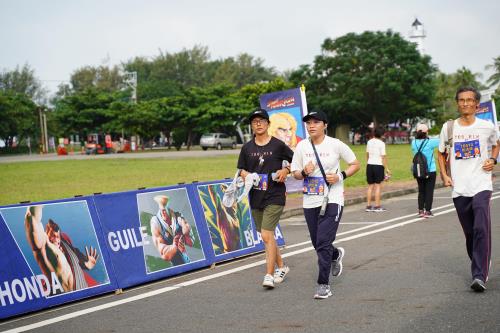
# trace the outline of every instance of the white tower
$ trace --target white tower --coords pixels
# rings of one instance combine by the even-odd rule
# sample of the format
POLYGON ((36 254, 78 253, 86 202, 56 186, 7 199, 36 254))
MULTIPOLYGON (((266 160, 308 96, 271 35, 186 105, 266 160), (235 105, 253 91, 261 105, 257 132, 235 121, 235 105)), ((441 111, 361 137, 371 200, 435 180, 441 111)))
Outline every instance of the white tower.
POLYGON ((412 25, 412 29, 410 30, 409 35, 410 41, 416 43, 417 45, 417 50, 422 54, 426 53, 425 52, 424 45, 424 40, 426 36, 426 32, 425 32, 423 24, 416 18, 412 25))

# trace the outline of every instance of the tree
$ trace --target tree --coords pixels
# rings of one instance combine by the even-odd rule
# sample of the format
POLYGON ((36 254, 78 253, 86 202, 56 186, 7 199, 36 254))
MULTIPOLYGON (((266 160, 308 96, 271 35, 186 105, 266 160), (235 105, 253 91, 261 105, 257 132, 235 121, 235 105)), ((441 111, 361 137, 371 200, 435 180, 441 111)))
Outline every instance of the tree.
POLYGON ((96 88, 104 92, 113 92, 124 87, 123 80, 118 66, 111 67, 103 66, 96 67, 90 66, 86 66, 76 70, 72 73, 70 78, 71 88, 73 92, 79 92, 91 88, 96 88))
POLYGON ((207 47, 196 46, 191 49, 185 49, 176 53, 165 53, 161 52, 159 56, 153 57, 151 60, 143 57, 137 57, 123 64, 125 70, 138 72, 138 99, 143 100, 182 95, 189 89, 194 87, 205 88, 216 85, 232 85, 239 89, 247 84, 253 84, 273 80, 278 76, 273 68, 265 67, 263 59, 254 57, 246 53, 233 57, 212 61, 207 47))
POLYGON ((458 116, 455 96, 457 89, 462 86, 472 86, 481 89, 485 88, 477 81, 481 74, 474 73, 470 70, 464 67, 462 67, 454 73, 450 74, 439 72, 436 73, 434 79, 436 90, 434 102, 434 108, 436 112, 428 114, 425 116, 436 121, 436 126, 432 129, 436 135, 442 124, 446 121, 457 117, 458 116))
POLYGON ((17 67, 12 71, 4 71, 0 73, 0 138, 5 142, 7 146, 11 146, 15 136, 21 142, 23 138, 30 137, 34 137, 38 138, 39 128, 37 107, 34 102, 42 103, 45 97, 46 93, 42 87, 40 82, 35 76, 34 70, 29 67, 26 63, 22 68, 17 67))
POLYGON ((235 58, 230 57, 215 63, 216 69, 214 76, 214 82, 221 83, 226 83, 235 85, 238 89, 247 84, 253 84, 261 82, 271 81, 277 77, 274 68, 266 68, 264 65, 264 60, 260 58, 256 58, 246 53, 242 53, 235 58))
POLYGON ((478 73, 474 73, 469 69, 463 66, 462 68, 458 69, 456 73, 454 75, 454 82, 457 87, 457 88, 461 86, 472 86, 481 89, 486 88, 478 81, 482 76, 482 74, 478 73))
POLYGON ((486 68, 488 70, 492 70, 495 72, 488 78, 487 82, 489 85, 489 87, 492 87, 500 83, 500 56, 497 57, 493 59, 493 64, 487 65, 486 68))
POLYGON ((26 95, 32 100, 36 102, 41 102, 45 99, 47 92, 43 88, 38 78, 36 78, 34 70, 26 63, 21 69, 17 65, 14 71, 3 71, 0 75, 0 90, 13 92, 26 95))
POLYGON ((57 134, 65 136, 78 133, 80 137, 85 137, 87 134, 95 132, 103 132, 109 128, 107 124, 116 119, 116 114, 111 107, 112 103, 125 99, 126 92, 121 91, 110 93, 94 87, 89 87, 82 91, 75 92, 56 101, 55 102, 54 110, 52 119, 57 123, 57 134))
POLYGON ((39 131, 39 126, 37 123, 36 105, 34 103, 27 95, 11 91, 7 91, 0 89, 0 138, 5 142, 7 147, 13 146, 12 145, 14 137, 38 137, 39 131))
POLYGON ((436 69, 431 63, 430 57, 419 54, 415 45, 403 39, 400 35, 389 30, 385 32, 365 32, 361 34, 350 33, 334 40, 326 39, 322 45, 322 54, 317 56, 312 67, 303 66, 289 76, 297 84, 297 80, 304 80, 306 84, 310 109, 319 108, 326 112, 333 123, 349 123, 353 126, 366 125, 372 122, 376 125, 425 115, 432 106, 434 87, 433 75, 436 69))

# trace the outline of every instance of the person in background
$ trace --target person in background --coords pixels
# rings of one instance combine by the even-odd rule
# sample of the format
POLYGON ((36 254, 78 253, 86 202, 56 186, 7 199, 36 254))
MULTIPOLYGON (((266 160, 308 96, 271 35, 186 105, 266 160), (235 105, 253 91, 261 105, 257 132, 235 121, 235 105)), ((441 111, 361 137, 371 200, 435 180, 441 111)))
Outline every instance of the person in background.
POLYGON ((434 151, 439 145, 439 138, 431 139, 428 136, 428 126, 425 124, 418 124, 416 130, 416 136, 411 145, 413 156, 421 149, 422 154, 426 157, 427 162, 428 178, 416 178, 418 185, 418 216, 426 218, 433 217, 432 210, 433 197, 436 179, 436 164, 434 156, 434 151))
POLYGON ((366 155, 367 160, 366 177, 368 185, 367 194, 367 203, 366 212, 382 212, 387 210, 381 206, 381 184, 386 174, 390 176, 391 172, 387 165, 386 149, 384 141, 382 139, 384 132, 383 128, 377 127, 374 132, 374 137, 367 142, 366 155), (375 197, 375 206, 372 205, 372 193, 375 197))

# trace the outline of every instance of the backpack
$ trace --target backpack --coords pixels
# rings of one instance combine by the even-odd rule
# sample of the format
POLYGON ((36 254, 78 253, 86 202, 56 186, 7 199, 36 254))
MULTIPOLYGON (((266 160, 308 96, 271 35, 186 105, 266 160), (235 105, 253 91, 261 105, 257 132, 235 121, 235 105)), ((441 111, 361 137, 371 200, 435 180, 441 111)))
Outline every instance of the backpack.
POLYGON ((425 179, 429 177, 429 173, 428 168, 427 159, 423 153, 422 154, 422 150, 427 143, 429 139, 425 139, 421 144, 416 154, 414 155, 413 160, 412 169, 414 178, 421 179, 425 179))

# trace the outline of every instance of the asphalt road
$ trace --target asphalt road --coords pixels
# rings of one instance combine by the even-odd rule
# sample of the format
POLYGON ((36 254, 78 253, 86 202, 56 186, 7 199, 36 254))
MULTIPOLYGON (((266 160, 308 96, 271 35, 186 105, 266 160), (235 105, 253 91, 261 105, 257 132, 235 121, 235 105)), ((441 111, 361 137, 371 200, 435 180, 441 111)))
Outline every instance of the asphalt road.
POLYGON ((470 263, 466 254, 464 238, 451 201, 449 189, 436 189, 434 207, 435 217, 427 220, 416 218, 416 194, 391 199, 385 202, 389 211, 382 213, 365 213, 364 205, 346 206, 336 243, 346 249, 343 274, 332 282, 334 296, 324 300, 313 300, 317 271, 316 256, 310 245, 303 216, 294 216, 281 222, 287 246, 283 251, 286 263, 291 267, 291 272, 285 281, 273 290, 265 290, 260 286, 264 274, 263 253, 178 277, 127 290, 121 295, 109 295, 22 317, 0 324, 0 331, 12 329, 19 331, 29 329, 38 332, 312 332, 500 332, 500 223, 496 217, 500 215, 500 183, 496 182, 492 204, 493 264, 487 291, 481 294, 470 291, 470 263))

